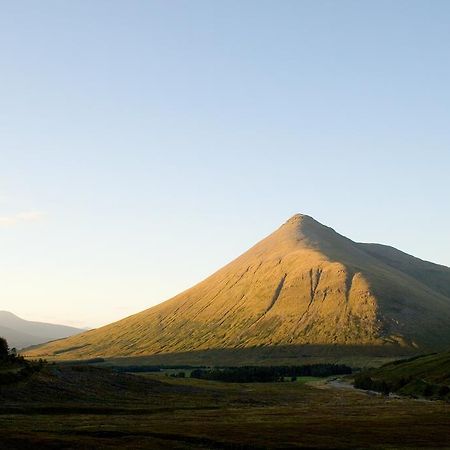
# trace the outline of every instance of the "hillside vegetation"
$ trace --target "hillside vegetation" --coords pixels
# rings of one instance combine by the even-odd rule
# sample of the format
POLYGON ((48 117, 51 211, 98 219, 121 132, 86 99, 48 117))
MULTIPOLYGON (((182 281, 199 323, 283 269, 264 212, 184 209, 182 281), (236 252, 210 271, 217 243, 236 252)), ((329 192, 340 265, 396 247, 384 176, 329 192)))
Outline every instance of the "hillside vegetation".
POLYGON ((450 401, 450 351, 442 353, 416 357, 408 360, 392 362, 377 369, 362 372, 355 379, 355 386, 359 388, 380 391, 385 393, 394 392, 400 394, 433 399, 441 399, 450 401))

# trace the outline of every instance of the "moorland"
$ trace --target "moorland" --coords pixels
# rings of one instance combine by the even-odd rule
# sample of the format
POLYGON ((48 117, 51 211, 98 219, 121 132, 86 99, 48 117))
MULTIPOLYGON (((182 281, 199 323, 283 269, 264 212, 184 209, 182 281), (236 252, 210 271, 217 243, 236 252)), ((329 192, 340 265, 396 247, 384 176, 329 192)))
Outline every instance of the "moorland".
POLYGON ((99 368, 92 364, 40 363, 39 369, 0 388, 0 439, 2 449, 40 448, 49 449, 73 449, 86 448, 109 449, 123 448, 136 449, 255 449, 290 448, 449 448, 449 425, 450 403, 384 395, 354 389, 348 382, 331 377, 297 377, 281 382, 255 382, 247 383, 215 381, 191 378, 189 370, 171 369, 129 374, 109 368, 99 368))

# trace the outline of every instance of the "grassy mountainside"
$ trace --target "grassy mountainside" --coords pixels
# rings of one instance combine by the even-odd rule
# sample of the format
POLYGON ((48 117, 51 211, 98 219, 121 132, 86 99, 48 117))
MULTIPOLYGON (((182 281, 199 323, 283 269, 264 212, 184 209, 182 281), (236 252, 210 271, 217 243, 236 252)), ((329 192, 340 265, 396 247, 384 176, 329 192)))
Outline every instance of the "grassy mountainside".
POLYGON ((0 311, 0 336, 6 338, 11 347, 15 347, 18 349, 29 346, 44 343, 55 339, 59 339, 74 335, 83 332, 84 330, 68 326, 24 320, 12 313, 7 311, 0 311))
POLYGON ((395 348, 402 354, 408 349, 412 351, 440 349, 450 344, 450 299, 446 286, 450 284, 447 267, 437 271, 429 270, 425 278, 422 267, 430 268, 435 265, 411 258, 405 263, 388 257, 374 245, 356 243, 307 216, 297 214, 277 230, 238 258, 202 282, 164 303, 110 325, 40 347, 29 352, 33 356, 65 358, 77 358, 167 354, 215 349, 237 349, 310 345, 339 346, 386 347, 388 354, 395 348))

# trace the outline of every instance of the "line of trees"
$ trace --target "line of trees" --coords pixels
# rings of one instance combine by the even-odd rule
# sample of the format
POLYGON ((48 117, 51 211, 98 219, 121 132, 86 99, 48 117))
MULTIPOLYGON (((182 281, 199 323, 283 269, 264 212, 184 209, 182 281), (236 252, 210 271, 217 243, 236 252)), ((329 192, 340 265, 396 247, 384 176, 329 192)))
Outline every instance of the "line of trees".
POLYGON ((307 376, 314 377, 325 377, 335 375, 343 375, 352 373, 352 369, 348 366, 341 364, 311 364, 313 365, 293 366, 250 366, 222 368, 204 369, 196 369, 191 372, 191 378, 211 380, 217 381, 246 383, 257 382, 279 382, 289 378, 293 381, 298 377, 303 377, 307 376))
MULTIPOLYGON (((394 386, 386 381, 381 379, 374 379, 365 373, 360 373, 355 377, 354 384, 355 388, 372 391, 379 392, 385 395, 389 395, 389 393, 394 391, 394 386)), ((405 380, 405 381, 399 384, 398 389, 400 389, 410 381, 405 380)))

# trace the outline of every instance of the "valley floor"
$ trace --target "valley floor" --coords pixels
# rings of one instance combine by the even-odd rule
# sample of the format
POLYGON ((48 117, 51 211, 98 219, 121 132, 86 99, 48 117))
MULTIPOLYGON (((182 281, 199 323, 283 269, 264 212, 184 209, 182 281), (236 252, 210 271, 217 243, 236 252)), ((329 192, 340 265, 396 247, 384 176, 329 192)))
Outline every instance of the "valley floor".
POLYGON ((159 374, 133 376, 88 369, 50 368, 23 386, 3 388, 0 393, 0 449, 36 448, 41 449, 115 449, 119 448, 140 449, 218 449, 359 448, 363 449, 376 448, 450 448, 450 404, 369 395, 356 390, 335 388, 331 385, 304 381, 263 384, 235 384, 189 379, 172 378, 159 374), (59 380, 55 386, 52 377, 59 380))

